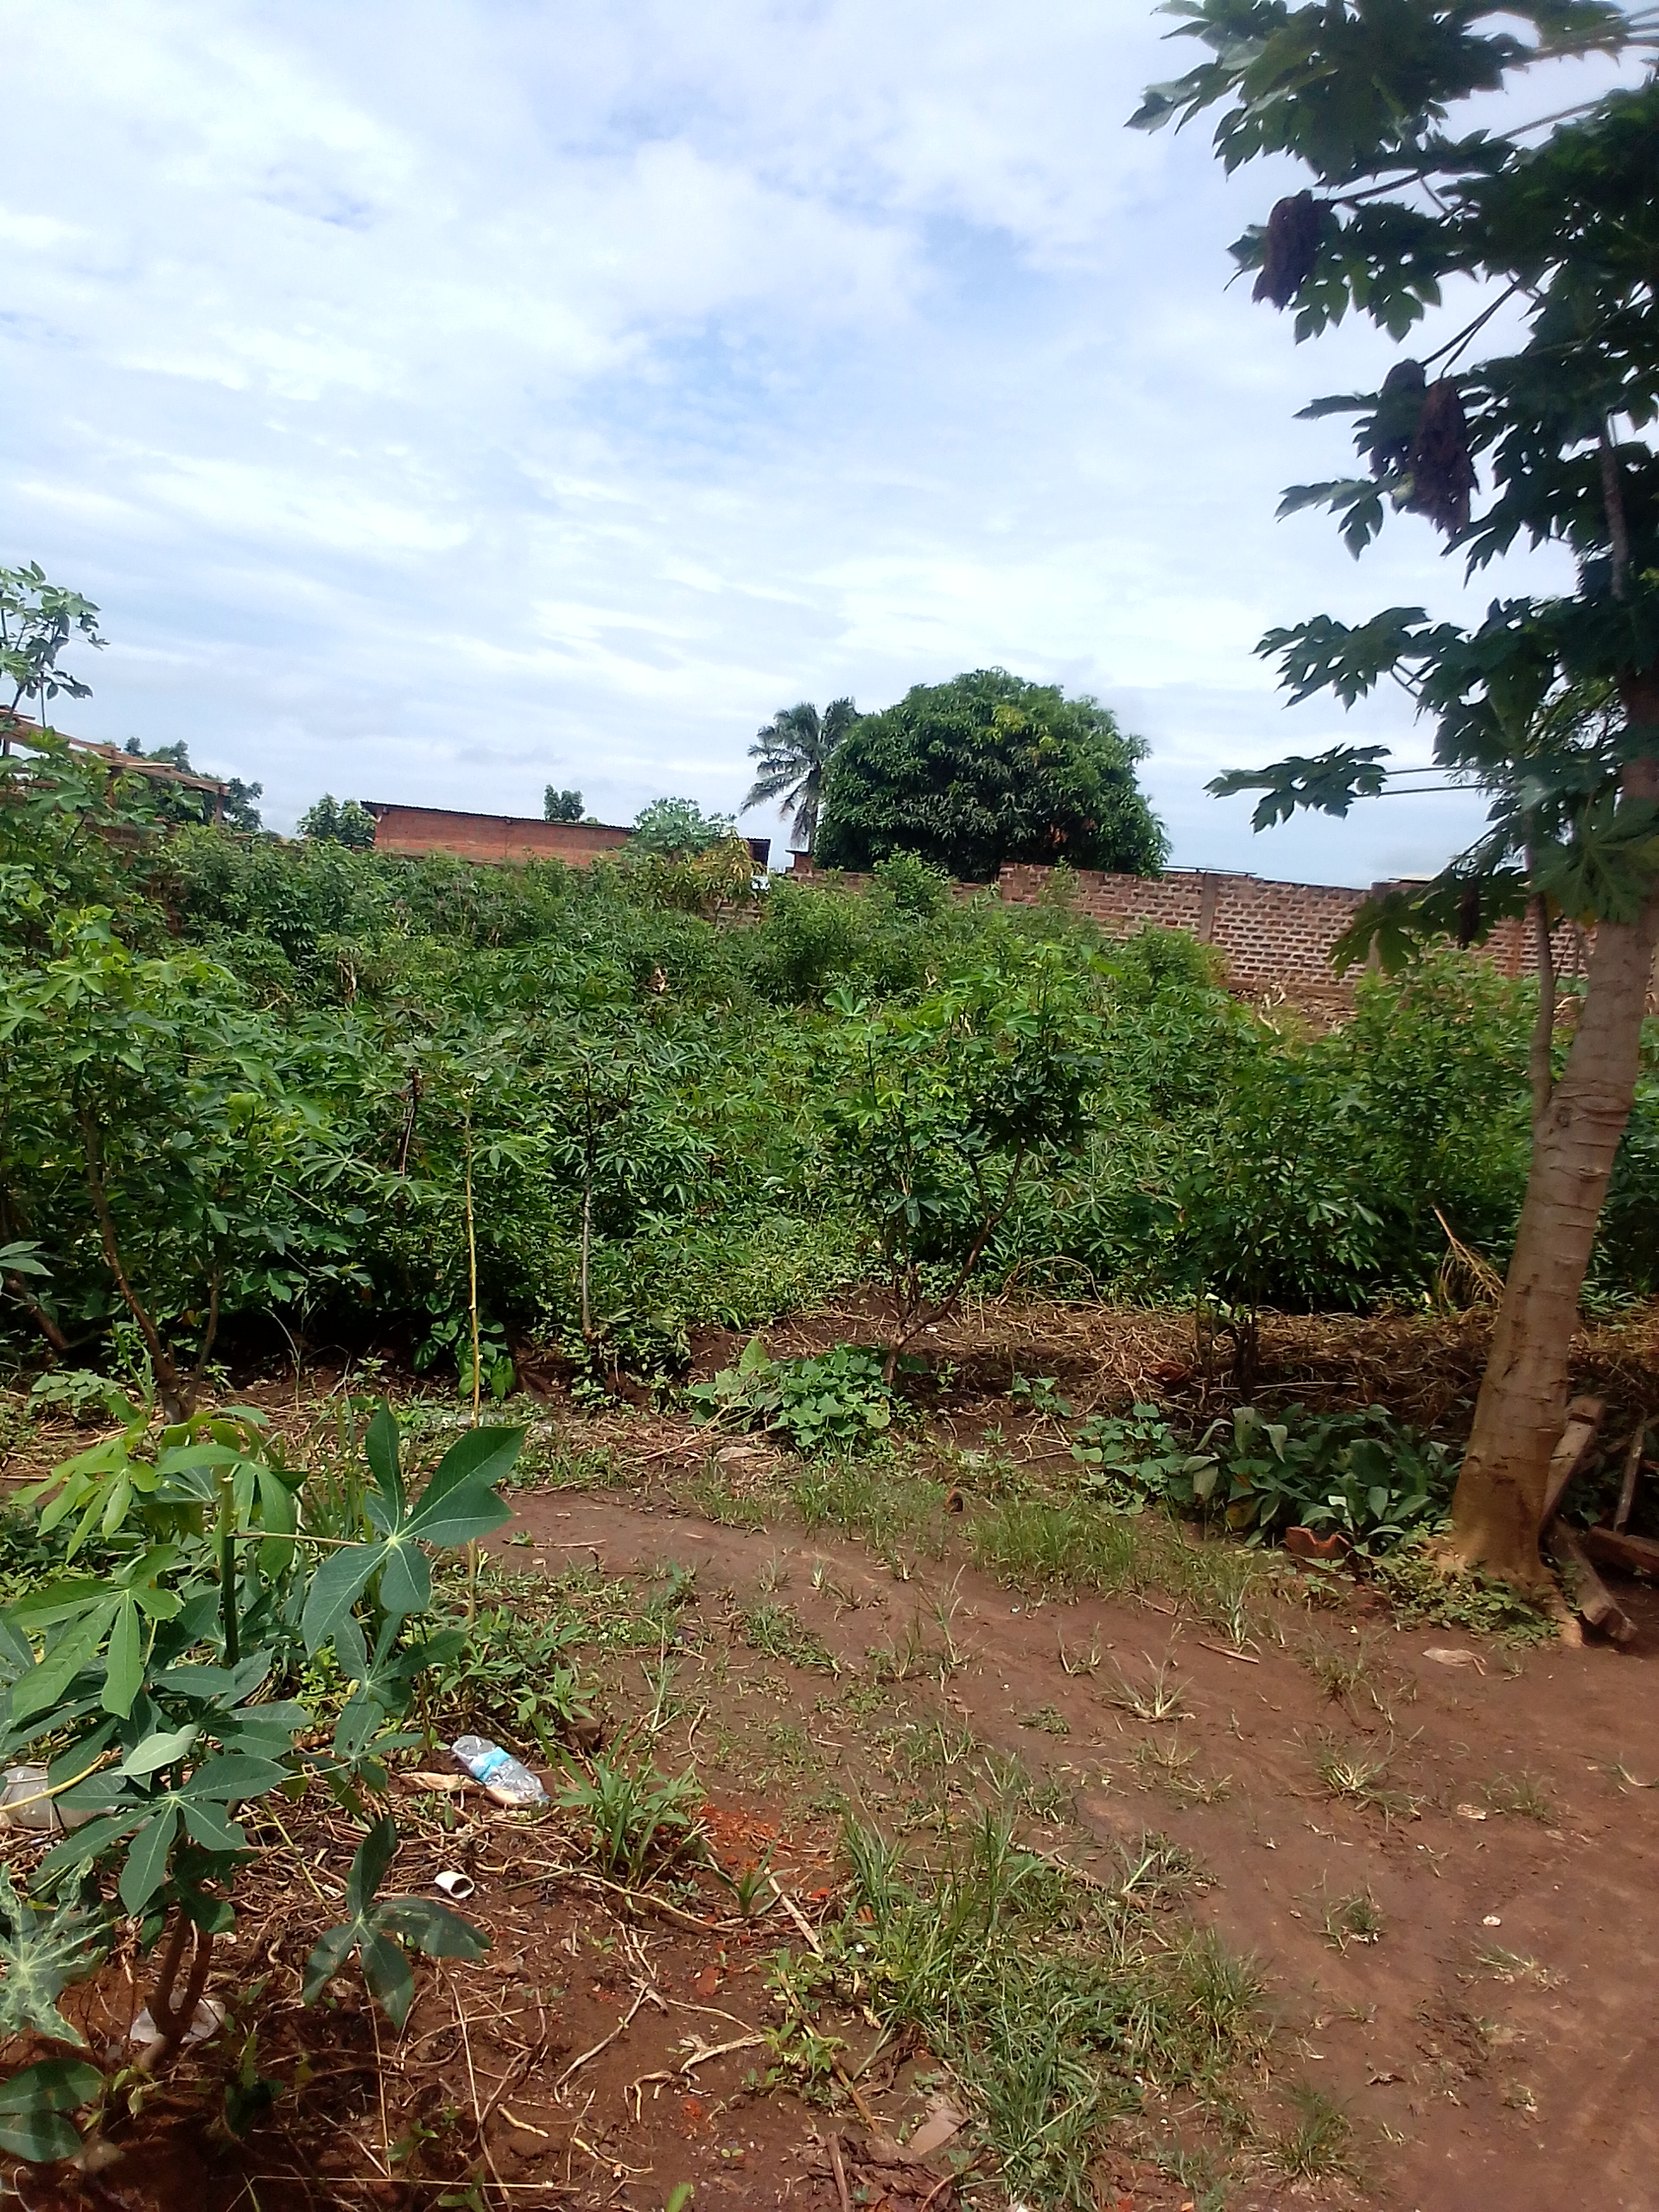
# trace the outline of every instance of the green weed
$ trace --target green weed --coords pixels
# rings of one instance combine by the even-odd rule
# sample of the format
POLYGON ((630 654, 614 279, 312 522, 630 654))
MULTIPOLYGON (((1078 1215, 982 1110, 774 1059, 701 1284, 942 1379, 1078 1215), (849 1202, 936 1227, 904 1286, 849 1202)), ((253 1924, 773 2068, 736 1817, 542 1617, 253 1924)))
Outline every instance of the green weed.
POLYGON ((893 1460, 828 1459, 800 1472, 790 1492, 808 1535, 827 1527, 862 1541, 890 1564, 907 1552, 937 1558, 944 1551, 945 1488, 941 1483, 910 1473, 893 1460))
POLYGON ((767 1601, 739 1613, 735 1624, 740 1637, 751 1649, 806 1670, 839 1674, 839 1664, 823 1640, 801 1621, 795 1611, 785 1604, 767 1601))
POLYGON ((1326 1940, 1338 1951, 1345 1951, 1350 1943, 1375 1944, 1380 1938, 1382 1928, 1382 1915, 1369 1889, 1353 1893, 1327 1906, 1324 1916, 1324 1931, 1326 1940))
POLYGON ((1134 1522, 1084 1509, 1016 1499, 995 1506, 972 1521, 967 1535, 974 1562, 1015 1587, 1037 1592, 1067 1592, 1084 1588, 1109 1592, 1135 1586, 1139 1560, 1134 1522))
POLYGON ((1133 1683, 1118 1669, 1116 1687, 1107 1693, 1112 1702, 1145 1723, 1157 1723, 1182 1718, 1185 1684, 1174 1673, 1174 1661, 1169 1657, 1156 1664, 1147 1657, 1150 1676, 1144 1687, 1133 1683))
POLYGON ((1478 1573, 1446 1567, 1421 1545, 1406 1545, 1389 1555, 1370 1560, 1367 1571, 1371 1580, 1384 1592, 1396 1618, 1407 1625, 1425 1623, 1497 1637, 1516 1645, 1541 1644, 1556 1641, 1560 1629, 1552 1614, 1529 1602, 1512 1584, 1478 1573))
POLYGON ((1273 2162, 1287 2177, 1298 2180, 1318 2180, 1348 2172, 1351 2124, 1341 2107, 1325 2092, 1307 2083, 1294 2085, 1288 2093, 1296 2117, 1273 2148, 1273 2162))
POLYGON ((498 1604, 478 1610, 464 1649, 432 1669, 429 1710, 451 1734, 467 1732, 536 1743, 550 1762, 556 1758, 556 1740, 593 1716, 569 1653, 582 1630, 569 1616, 538 1616, 498 1604))
POLYGON ((1506 1985, 1524 1981, 1547 1991, 1561 1986, 1566 1977, 1543 1967, 1537 1960, 1497 1945, 1481 1949, 1476 1955, 1476 1963, 1484 1972, 1506 1985))
POLYGON ((1500 1773, 1484 1786, 1483 1793, 1490 1808, 1499 1814, 1528 1818, 1548 1827, 1559 1818, 1559 1809, 1544 1783, 1533 1775, 1524 1773, 1515 1778, 1500 1773))
POLYGON ((667 1778, 648 1765, 628 1766, 602 1755, 594 1756, 588 1772, 576 1774, 556 1799, 561 1808, 575 1815, 588 1829, 592 1853, 602 1872, 632 1886, 693 1849, 701 1840, 696 1815, 703 1794, 694 1772, 667 1778))
POLYGON ((1224 1802, 1230 1793, 1230 1776, 1201 1777, 1193 1771, 1198 1754, 1174 1743, 1143 1742, 1132 1751, 1129 1764, 1138 1780, 1145 1786, 1160 1788, 1179 1804, 1211 1804, 1224 1802))
POLYGON ((1151 1884, 1103 1895, 1015 1843, 1008 1815, 985 1814, 938 1867, 915 1867, 876 1832, 849 1823, 842 1838, 850 1872, 847 1916, 825 1931, 823 1963, 794 1961, 791 2002, 804 2018, 825 1993, 867 2005, 891 2028, 917 2031, 974 2102, 1010 2193, 1077 2207, 1092 2203, 1088 2170, 1112 2123, 1139 2111, 1148 2091, 1217 2090, 1227 2069, 1257 2045, 1260 1988, 1253 1967, 1230 1959, 1212 1936, 1171 1944, 1155 1936, 1147 1915, 1160 1897, 1151 1884))

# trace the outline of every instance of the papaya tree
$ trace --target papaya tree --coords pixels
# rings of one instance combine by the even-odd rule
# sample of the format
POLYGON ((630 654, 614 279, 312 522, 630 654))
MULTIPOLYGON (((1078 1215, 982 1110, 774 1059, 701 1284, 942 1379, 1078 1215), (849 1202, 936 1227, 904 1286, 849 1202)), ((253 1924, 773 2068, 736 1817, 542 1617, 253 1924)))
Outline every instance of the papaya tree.
MULTIPOLYGON (((1488 833, 1427 884, 1375 897, 1359 913, 1338 956, 1402 964, 1437 936, 1478 944, 1502 918, 1529 914, 1541 983, 1529 1179, 1453 1512, 1455 1554, 1527 1584, 1542 1576, 1538 1546, 1548 1461, 1562 1421, 1579 1296, 1635 1086, 1659 928, 1659 465, 1652 435, 1659 390, 1659 103, 1653 16, 1591 0, 1176 0, 1177 32, 1210 49, 1186 77, 1150 90, 1134 123, 1147 129, 1220 109, 1213 143, 1229 172, 1261 156, 1290 156, 1310 177, 1232 247, 1257 299, 1294 312, 1299 340, 1363 314, 1401 349, 1378 390, 1317 399, 1306 415, 1351 416, 1361 473, 1288 491, 1281 512, 1325 506, 1357 556, 1393 516, 1421 518, 1473 573, 1520 545, 1544 556, 1552 585, 1569 556, 1574 588, 1499 599, 1473 629, 1396 607, 1355 626, 1319 615, 1264 638, 1294 700, 1330 690, 1348 707, 1388 678, 1402 683, 1435 723, 1435 762, 1493 799, 1488 833), (1585 990, 1564 1056, 1555 1040, 1550 925, 1565 916, 1592 935, 1585 990), (1592 55, 1623 60, 1618 88, 1574 100, 1575 84, 1496 108, 1490 97, 1559 60, 1592 55), (1471 306, 1440 343, 1406 350, 1446 286, 1471 306), (1479 123, 1454 129, 1453 110, 1480 99, 1479 123)), ((1258 830, 1305 806, 1338 816, 1387 786, 1387 747, 1349 745, 1213 782, 1212 792, 1259 789, 1258 830)))

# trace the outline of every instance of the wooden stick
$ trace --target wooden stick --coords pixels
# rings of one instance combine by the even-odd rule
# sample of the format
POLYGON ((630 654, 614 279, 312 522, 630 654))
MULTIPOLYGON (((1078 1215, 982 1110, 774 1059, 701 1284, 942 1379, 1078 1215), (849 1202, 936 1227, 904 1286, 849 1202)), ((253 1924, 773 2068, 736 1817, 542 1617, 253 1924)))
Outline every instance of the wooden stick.
POLYGON ((1639 1418, 1627 1448, 1619 1497, 1612 1524, 1614 1531, 1622 1531, 1625 1527, 1633 1507, 1636 1487, 1641 1465, 1648 1424, 1645 1418, 1639 1418))
POLYGON ((1602 1564, 1614 1567, 1628 1573, 1640 1572, 1659 1576, 1659 1542, 1623 1532, 1597 1528, 1576 1532, 1587 1556, 1602 1564))
MULTIPOLYGON (((1637 1627, 1619 1606, 1594 1569, 1580 1532, 1559 1522, 1550 1532, 1550 1548, 1569 1585, 1574 1606, 1587 1624, 1603 1629, 1614 1642, 1622 1645, 1635 1640, 1637 1627)), ((1614 1539, 1623 1543, 1633 1540, 1614 1539)))
POLYGON ((780 1886, 774 1873, 768 1868, 767 1878, 774 1892, 800 1933, 815 1954, 822 1959, 823 1955, 822 1946, 816 1933, 794 1900, 780 1886))
POLYGON ((829 2146, 842 2212, 852 2212, 851 2199, 843 2161, 837 2135, 832 2132, 829 2138, 829 2146))
POLYGON ((1567 1406, 1566 1423, 1550 1461, 1541 1525, 1547 1528, 1554 1516, 1565 1491, 1587 1459, 1597 1437, 1605 1409, 1603 1400, 1586 1396, 1573 1398, 1567 1406))

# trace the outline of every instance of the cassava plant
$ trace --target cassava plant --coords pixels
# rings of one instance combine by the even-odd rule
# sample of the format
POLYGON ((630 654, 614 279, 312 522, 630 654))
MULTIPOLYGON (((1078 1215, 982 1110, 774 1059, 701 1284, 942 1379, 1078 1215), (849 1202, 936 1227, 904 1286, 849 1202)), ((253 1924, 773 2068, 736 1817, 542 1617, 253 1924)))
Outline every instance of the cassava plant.
POLYGON ((1101 1071, 1097 1021, 1077 967, 1051 944, 1010 950, 1000 963, 964 973, 912 1004, 875 1007, 843 992, 830 1001, 840 1023, 830 1033, 834 1083, 822 1111, 831 1172, 843 1199, 851 1205, 890 1284, 896 1308, 882 1377, 890 1383, 899 1357, 919 1332, 950 1313, 1029 1173, 1062 1160, 1082 1141, 1087 1103, 1101 1071))
MULTIPOLYGON (((1540 967, 1531 1166, 1496 1333, 1456 1493, 1452 1547, 1460 1560, 1534 1584, 1548 1459, 1560 1428, 1580 1293, 1637 1077, 1642 1027, 1659 937, 1659 462, 1651 435, 1659 399, 1659 105, 1654 16, 1592 0, 1173 0, 1179 30, 1211 52, 1186 77, 1150 91, 1135 122, 1147 128, 1220 108, 1214 143, 1229 171, 1260 156, 1290 156, 1311 176, 1232 249, 1260 299, 1295 311, 1299 340, 1363 313, 1402 349, 1378 390, 1317 400, 1307 414, 1352 416, 1363 474, 1293 488, 1281 512, 1325 505, 1357 556, 1394 513, 1422 518, 1475 572, 1521 542, 1575 569, 1573 588, 1498 600, 1474 630, 1396 607, 1355 626, 1319 615, 1263 639, 1295 700, 1329 690, 1348 705, 1392 677, 1435 720, 1437 765, 1492 798, 1490 832, 1427 885, 1372 899, 1340 950, 1398 964, 1439 936, 1478 943, 1502 917, 1527 913, 1540 967), (1489 98, 1553 62, 1592 55, 1620 59, 1627 80, 1597 97, 1496 107, 1489 98), (1551 925, 1562 917, 1593 932, 1584 995, 1564 1059, 1554 1046, 1551 925), (1425 353, 1403 348, 1446 285, 1473 290, 1473 312, 1425 353), (1461 136, 1449 126, 1454 109, 1477 97, 1484 104, 1461 136)), ((1345 746, 1216 781, 1212 791, 1262 789, 1257 829, 1307 806, 1338 816, 1386 786, 1386 747, 1345 746)))
MULTIPOLYGON (((150 1964, 144 1999, 156 2032, 137 2064, 151 2074, 175 2054, 195 2019, 219 1938, 234 1928, 237 1880, 268 1846, 260 1801, 320 1783, 367 1830, 348 1885, 348 1920, 321 1938, 306 1971, 308 2000, 356 1948, 372 1994, 399 2026, 414 1993, 404 1948, 475 1958, 486 1940, 466 1922, 429 1901, 377 1896, 397 1844, 392 1819, 369 1808, 388 1789, 387 1757, 419 1739, 400 1728, 424 1671, 454 1658, 465 1642, 459 1630, 432 1628, 429 1548, 463 1547, 508 1517, 493 1486, 509 1472, 523 1440, 518 1430, 477 1427, 455 1442, 415 1497, 406 1484, 397 1421, 383 1406, 366 1432, 367 1483, 353 1488, 354 1526, 344 1535, 312 1533, 302 1482, 286 1468, 255 1412, 232 1410, 159 1427, 136 1404, 126 1425, 25 1494, 61 1548, 63 1568, 0 1614, 0 1763, 35 1757, 43 1825, 62 1832, 35 1866, 29 1897, 0 1885, 0 2037, 28 2032, 79 2055, 84 2041, 56 2004, 65 1987, 96 1970, 118 1916, 132 1922, 150 1964), (322 1748, 326 1726, 303 1694, 304 1662, 327 1644, 351 1690, 322 1748)), ((0 2144, 25 2158, 62 2158, 79 2140, 69 2115, 102 2098, 108 2083, 88 2055, 47 2059, 15 2077, 0 2100, 0 2144)))

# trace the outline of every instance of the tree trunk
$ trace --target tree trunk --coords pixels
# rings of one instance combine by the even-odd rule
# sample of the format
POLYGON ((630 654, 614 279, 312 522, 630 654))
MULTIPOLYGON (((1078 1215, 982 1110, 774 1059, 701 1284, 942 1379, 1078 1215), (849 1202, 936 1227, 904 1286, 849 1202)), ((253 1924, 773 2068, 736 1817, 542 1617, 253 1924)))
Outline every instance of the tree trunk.
MULTIPOLYGON (((1570 1344, 1578 1321, 1579 1299, 1618 1147, 1633 1103, 1643 1016, 1659 939, 1659 888, 1653 889, 1637 922, 1598 924, 1582 1006, 1563 1074, 1535 1121, 1531 1166, 1511 1262, 1453 1506, 1454 1556, 1531 1586, 1546 1580, 1538 1547, 1549 1462, 1565 1417, 1570 1344)), ((1647 759, 1627 766, 1623 784, 1628 798, 1659 797, 1659 760, 1647 759)), ((1652 696, 1625 697, 1634 721, 1659 721, 1659 684, 1650 678, 1640 689, 1652 696)))

